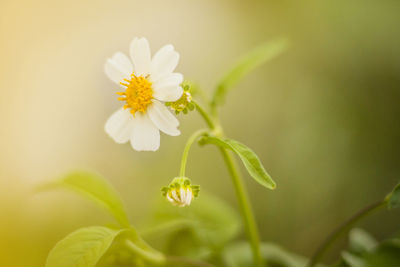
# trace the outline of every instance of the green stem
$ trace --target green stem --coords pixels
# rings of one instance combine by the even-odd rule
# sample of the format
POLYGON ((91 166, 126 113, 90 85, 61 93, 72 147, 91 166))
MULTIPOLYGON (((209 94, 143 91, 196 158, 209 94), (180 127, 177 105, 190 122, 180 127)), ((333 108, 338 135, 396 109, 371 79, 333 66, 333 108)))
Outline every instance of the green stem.
POLYGON ((348 230, 357 222, 366 216, 375 211, 387 205, 386 201, 381 201, 370 205, 359 211, 343 223, 332 232, 327 238, 318 248, 311 258, 308 267, 312 267, 316 265, 324 255, 325 253, 340 236, 348 230))
POLYGON ((164 265, 167 263, 175 264, 178 263, 182 263, 186 265, 184 266, 190 265, 188 266, 203 267, 210 267, 214 266, 201 261, 193 260, 189 259, 189 258, 170 256, 164 256, 161 252, 155 251, 149 251, 144 249, 140 247, 130 240, 129 239, 125 241, 125 243, 129 249, 130 249, 136 254, 143 258, 143 259, 156 265, 164 265))
MULTIPOLYGON (((259 234, 254 215, 253 214, 250 203, 249 198, 240 174, 237 168, 235 161, 225 148, 219 148, 222 154, 224 159, 232 178, 232 183, 233 183, 240 208, 242 218, 248 238, 250 242, 253 255, 254 265, 258 267, 262 266, 266 266, 261 255, 259 234)), ((193 101, 196 106, 196 110, 198 111, 205 121, 211 130, 217 135, 222 136, 223 132, 222 128, 219 123, 217 123, 209 115, 197 102, 193 101)))
POLYGON ((210 129, 214 130, 216 127, 214 122, 202 106, 196 102, 197 101, 192 100, 193 104, 196 106, 196 110, 198 111, 205 121, 210 129))
POLYGON ((141 256, 144 259, 152 263, 159 265, 164 264, 166 260, 165 256, 160 252, 156 251, 149 251, 142 248, 138 246, 133 242, 131 240, 127 239, 125 242, 126 246, 130 249, 136 254, 141 256))
POLYGON ((250 205, 249 198, 240 174, 237 168, 235 161, 226 149, 220 148, 222 154, 232 178, 232 180, 238 200, 242 217, 249 240, 251 245, 253 256, 255 266, 267 266, 263 261, 260 249, 260 243, 257 225, 256 226, 255 218, 250 205))
POLYGON ((192 145, 196 140, 198 138, 203 135, 207 133, 207 130, 202 129, 195 132, 191 135, 186 144, 184 149, 181 161, 180 176, 180 177, 184 177, 185 176, 185 172, 188 155, 190 149, 192 145))
MULTIPOLYGON (((167 259, 167 263, 172 264, 168 266, 176 266, 177 264, 184 264, 184 266, 204 267, 211 267, 215 266, 202 261, 196 260, 194 260, 187 258, 176 256, 167 256, 166 261, 167 259)), ((182 265, 178 265, 180 266, 182 265)))

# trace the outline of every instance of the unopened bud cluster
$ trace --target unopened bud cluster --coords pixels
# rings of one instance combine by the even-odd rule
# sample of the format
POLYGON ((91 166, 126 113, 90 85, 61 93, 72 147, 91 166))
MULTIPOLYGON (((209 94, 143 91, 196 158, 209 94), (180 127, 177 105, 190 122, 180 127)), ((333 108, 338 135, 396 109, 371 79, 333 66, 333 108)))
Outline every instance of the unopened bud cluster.
POLYGON ((180 207, 184 207, 190 205, 194 197, 197 197, 200 189, 199 185, 192 185, 190 179, 183 177, 175 177, 172 181, 168 186, 161 189, 164 197, 166 197, 168 201, 175 205, 180 207))
POLYGON ((190 84, 182 84, 183 90, 184 90, 182 96, 177 101, 173 102, 166 102, 165 105, 170 107, 178 115, 181 111, 185 114, 187 114, 189 110, 194 110, 195 106, 192 102, 192 96, 190 92, 190 84))

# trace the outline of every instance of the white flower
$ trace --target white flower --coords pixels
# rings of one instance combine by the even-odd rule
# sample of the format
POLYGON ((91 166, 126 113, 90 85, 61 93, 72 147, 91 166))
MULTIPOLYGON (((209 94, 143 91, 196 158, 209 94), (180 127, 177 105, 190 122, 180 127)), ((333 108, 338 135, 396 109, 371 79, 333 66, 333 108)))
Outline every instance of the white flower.
POLYGON ((198 185, 192 185, 190 179, 183 177, 175 177, 172 181, 167 187, 163 187, 161 190, 163 194, 171 204, 181 207, 189 206, 194 197, 198 196, 200 188, 198 185))
POLYGON ((167 193, 166 197, 171 204, 181 207, 189 206, 190 205, 193 198, 194 197, 192 191, 190 187, 185 187, 187 188, 181 188, 178 190, 171 190, 167 193))
POLYGON ((105 125, 105 130, 110 137, 117 143, 125 143, 129 141, 134 149, 138 151, 154 151, 158 150, 160 143, 160 130, 165 133, 172 136, 176 136, 181 133, 177 128, 180 122, 175 118, 164 104, 164 102, 173 102, 179 99, 183 95, 183 90, 180 85, 184 79, 182 74, 173 72, 177 65, 179 60, 179 55, 171 44, 163 47, 151 58, 150 48, 147 39, 143 38, 135 38, 130 45, 130 54, 131 60, 123 53, 117 52, 105 62, 105 72, 109 78, 123 88, 124 92, 117 92, 121 96, 117 99, 124 102, 124 106, 111 115, 105 125))

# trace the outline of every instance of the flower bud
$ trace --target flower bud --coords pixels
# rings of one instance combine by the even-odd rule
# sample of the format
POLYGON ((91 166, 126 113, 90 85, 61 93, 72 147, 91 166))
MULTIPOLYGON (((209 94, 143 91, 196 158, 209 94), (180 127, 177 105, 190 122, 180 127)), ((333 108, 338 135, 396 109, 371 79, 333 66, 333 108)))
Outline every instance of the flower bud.
POLYGON ((163 194, 167 199, 170 202, 174 205, 181 207, 189 206, 193 198, 198 196, 199 190, 200 189, 198 185, 191 185, 191 181, 185 177, 175 177, 172 181, 168 186, 161 189, 163 194))
POLYGON ((178 115, 181 111, 182 112, 187 115, 188 111, 188 110, 192 110, 196 107, 195 106, 192 102, 192 96, 190 92, 190 84, 186 83, 183 83, 182 86, 183 90, 184 90, 182 95, 177 101, 173 102, 166 102, 165 105, 170 107, 178 115))

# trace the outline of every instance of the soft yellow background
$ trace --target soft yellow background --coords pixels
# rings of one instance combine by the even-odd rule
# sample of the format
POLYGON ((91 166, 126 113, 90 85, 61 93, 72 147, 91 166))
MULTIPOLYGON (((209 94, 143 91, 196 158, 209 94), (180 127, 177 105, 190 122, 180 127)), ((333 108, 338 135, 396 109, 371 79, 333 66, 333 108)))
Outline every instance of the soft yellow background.
MULTIPOLYGON (((260 43, 275 37, 286 36, 291 40, 291 49, 284 55, 249 75, 230 95, 222 113, 227 134, 247 144, 257 152, 278 185, 275 192, 266 190, 245 176, 263 240, 276 242, 298 253, 309 256, 328 231, 360 208, 380 198, 399 180, 400 50, 400 5, 398 1, 253 1, 62 1, 1 0, 0 5, 0 252, 0 266, 44 266, 46 255, 55 242, 77 227, 105 223, 111 220, 93 205, 72 194, 59 191, 37 195, 33 193, 33 187, 43 181, 56 178, 71 169, 84 168, 96 170, 108 178, 122 194, 134 223, 139 225, 159 194, 159 189, 177 175, 181 151, 188 135, 203 124, 198 115, 180 116, 182 135, 178 138, 162 136, 161 150, 156 153, 137 153, 127 145, 117 145, 102 131, 105 120, 119 105, 114 92, 114 85, 103 73, 104 60, 118 50, 127 53, 129 43, 134 36, 147 36, 153 51, 171 42, 182 55, 178 70, 210 92, 212 87, 238 56, 260 43)), ((189 154, 188 175, 206 191, 216 194, 235 207, 235 200, 227 173, 216 150, 212 147, 196 148, 189 154)), ((379 213, 361 224, 380 239, 387 238, 399 230, 399 211, 379 213)))

